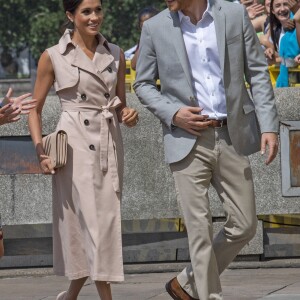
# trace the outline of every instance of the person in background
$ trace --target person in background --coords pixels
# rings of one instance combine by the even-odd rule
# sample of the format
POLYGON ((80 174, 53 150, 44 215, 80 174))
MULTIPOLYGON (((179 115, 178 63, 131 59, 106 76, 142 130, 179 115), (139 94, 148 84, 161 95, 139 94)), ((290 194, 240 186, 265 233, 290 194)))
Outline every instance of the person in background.
POLYGON ((299 4, 294 0, 271 0, 270 7, 271 7, 270 14, 270 33, 273 44, 273 46, 266 49, 265 52, 269 64, 280 63, 280 71, 276 83, 276 87, 289 87, 288 68, 297 66, 297 64, 294 59, 300 52, 299 42, 300 30, 300 25, 297 20, 299 17, 299 4))
MULTIPOLYGON (((32 94, 28 93, 14 98, 12 97, 13 93, 13 89, 10 87, 6 95, 0 102, 0 125, 2 125, 16 122, 20 119, 20 115, 24 114, 24 115, 29 113, 31 109, 33 109, 36 105, 36 100, 32 99, 26 99, 32 94)), ((0 213, 0 259, 4 254, 3 234, 2 225, 2 219, 0 213)))
POLYGON ((188 235, 191 263, 180 273, 166 284, 166 289, 172 299, 185 300, 223 300, 220 275, 255 234, 257 222, 253 179, 248 155, 259 151, 266 156, 265 164, 270 164, 276 156, 278 149, 278 133, 279 125, 274 94, 265 57, 254 30, 245 7, 222 0, 166 0, 168 8, 145 23, 142 30, 136 80, 133 87, 141 102, 161 121, 164 137, 165 158, 174 176, 177 195, 182 210, 188 235), (214 238, 212 216, 209 203, 208 190, 212 183, 223 205, 227 221, 214 238), (245 85, 244 77, 251 86, 251 99, 245 85), (155 84, 159 76, 161 86, 159 91, 155 84))
POLYGON ((256 0, 242 0, 239 2, 245 6, 248 13, 250 19, 255 29, 256 29, 254 25, 255 25, 254 20, 260 16, 262 16, 265 12, 264 6, 256 0))
POLYGON ((264 49, 268 48, 273 47, 273 44, 271 40, 270 33, 270 4, 271 0, 266 0, 264 5, 265 13, 262 15, 252 20, 252 24, 258 34, 259 41, 263 48, 264 49))
POLYGON ((54 271, 56 275, 67 276, 71 282, 67 291, 63 291, 57 296, 57 300, 76 300, 86 280, 89 276, 95 283, 99 296, 102 300, 112 300, 110 282, 119 282, 124 280, 122 252, 121 219, 120 211, 123 176, 123 147, 119 122, 129 127, 135 126, 138 121, 137 111, 126 106, 125 81, 125 60, 123 51, 116 45, 109 43, 99 31, 103 21, 102 0, 62 0, 68 22, 68 26, 58 44, 48 49, 42 54, 38 64, 37 77, 34 89, 34 97, 38 100, 37 107, 29 114, 29 127, 43 174, 53 174, 53 243, 54 271), (54 170, 50 158, 46 156, 42 144, 42 112, 48 91, 53 84, 62 106, 62 112, 57 128, 67 131, 68 143, 67 164, 62 168, 54 170))
MULTIPOLYGON (((146 7, 139 12, 138 17, 139 29, 142 30, 143 25, 145 21, 156 15, 159 11, 155 8, 151 7, 146 7)), ((131 68, 134 70, 136 70, 136 66, 139 53, 139 41, 138 43, 135 52, 135 53, 131 60, 131 68)))

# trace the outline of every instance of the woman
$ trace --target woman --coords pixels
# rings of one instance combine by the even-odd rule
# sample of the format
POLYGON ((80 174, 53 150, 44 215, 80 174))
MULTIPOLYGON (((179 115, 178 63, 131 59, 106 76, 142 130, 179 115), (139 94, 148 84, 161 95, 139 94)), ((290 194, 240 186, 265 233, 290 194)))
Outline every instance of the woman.
POLYGON ((271 0, 270 7, 270 33, 271 39, 273 46, 266 49, 265 53, 268 59, 270 60, 271 64, 275 62, 279 62, 281 61, 278 54, 280 48, 280 44, 283 36, 288 32, 292 33, 295 36, 294 43, 298 41, 299 42, 300 33, 300 29, 299 24, 290 18, 291 13, 296 14, 298 10, 298 6, 296 1, 292 0, 288 1, 289 0, 271 0))
POLYGON ((270 64, 276 63, 280 63, 280 72, 276 82, 276 87, 284 87, 289 86, 288 75, 288 68, 296 65, 294 59, 300 52, 298 41, 298 36, 300 33, 300 26, 298 22, 290 18, 292 13, 298 15, 298 4, 293 0, 290 1, 286 0, 271 0, 270 7, 271 7, 270 14, 270 30, 273 47, 266 49, 265 54, 270 64))
MULTIPOLYGON (((28 114, 30 110, 35 107, 36 100, 32 99, 25 100, 32 94, 28 93, 15 98, 12 97, 13 91, 10 87, 6 95, 0 102, 0 125, 16 122, 20 119, 20 114, 28 114)), ((2 226, 1 213, 0 215, 0 259, 4 254, 3 233, 2 226)))
POLYGON ((102 300, 112 300, 109 282, 124 280, 122 255, 120 203, 122 185, 123 153, 119 121, 132 128, 138 121, 137 111, 126 107, 125 92, 125 56, 118 46, 108 43, 99 32, 103 19, 102 0, 63 0, 64 9, 72 29, 67 29, 57 45, 46 50, 41 56, 38 67, 34 95, 38 102, 37 108, 29 114, 29 126, 41 167, 45 174, 55 174, 53 178, 53 242, 54 270, 57 275, 67 276, 71 281, 68 291, 62 292, 56 298, 60 300, 75 300, 88 276, 95 281, 98 293, 102 300), (56 129, 64 129, 68 135, 68 157, 66 166, 54 171, 49 158, 45 155, 42 145, 42 135, 41 118, 42 110, 48 91, 53 83, 61 102, 62 114, 56 129))

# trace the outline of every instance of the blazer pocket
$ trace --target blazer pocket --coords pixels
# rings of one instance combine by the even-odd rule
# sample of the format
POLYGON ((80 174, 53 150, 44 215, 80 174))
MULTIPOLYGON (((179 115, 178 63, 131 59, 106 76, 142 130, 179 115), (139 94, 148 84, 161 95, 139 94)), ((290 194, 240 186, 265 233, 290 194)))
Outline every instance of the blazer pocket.
POLYGON ((241 40, 241 34, 239 34, 229 39, 227 39, 227 45, 229 45, 241 40))
POLYGON ((250 103, 245 104, 243 106, 243 110, 245 114, 249 114, 250 112, 255 111, 255 109, 254 104, 250 103))

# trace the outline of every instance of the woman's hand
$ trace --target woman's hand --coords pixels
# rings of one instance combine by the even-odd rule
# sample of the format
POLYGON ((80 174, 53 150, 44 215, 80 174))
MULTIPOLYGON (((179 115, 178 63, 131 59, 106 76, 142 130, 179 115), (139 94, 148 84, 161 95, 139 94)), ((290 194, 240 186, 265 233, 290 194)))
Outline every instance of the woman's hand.
POLYGON ((18 107, 16 107, 11 104, 6 104, 5 106, 0 109, 0 125, 2 125, 8 123, 12 123, 17 121, 20 119, 21 109, 18 107))
POLYGON ((264 52, 265 55, 267 59, 272 60, 274 59, 275 54, 275 50, 272 48, 267 48, 264 52))
POLYGON ((27 100, 25 99, 31 96, 31 94, 29 93, 25 94, 18 97, 13 98, 12 95, 13 95, 13 91, 10 87, 3 101, 3 103, 10 103, 14 106, 19 107, 21 110, 21 114, 29 114, 30 110, 31 109, 35 107, 37 101, 34 99, 27 99, 27 100))
POLYGON ((139 120, 138 118, 138 114, 136 110, 132 108, 126 107, 123 108, 123 109, 119 111, 119 120, 121 120, 123 124, 127 126, 128 127, 133 127, 137 124, 139 120))
POLYGON ((247 7, 246 7, 250 20, 252 20, 256 18, 256 17, 261 15, 264 14, 265 10, 264 6, 260 4, 256 3, 255 3, 251 5, 247 7))
POLYGON ((54 168, 53 168, 50 157, 46 155, 42 154, 40 155, 39 156, 40 166, 43 172, 43 174, 50 175, 56 174, 55 173, 54 168))
POLYGON ((298 1, 294 0, 288 0, 288 5, 293 14, 295 14, 299 8, 298 1))
POLYGON ((285 31, 290 31, 294 29, 295 27, 295 21, 292 19, 287 19, 289 20, 282 21, 282 25, 285 31))

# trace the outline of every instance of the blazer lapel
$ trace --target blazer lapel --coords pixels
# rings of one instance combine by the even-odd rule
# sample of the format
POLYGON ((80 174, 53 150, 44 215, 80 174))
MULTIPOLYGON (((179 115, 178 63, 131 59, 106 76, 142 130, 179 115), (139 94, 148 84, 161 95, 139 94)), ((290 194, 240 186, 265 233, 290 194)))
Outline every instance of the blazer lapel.
POLYGON ((212 7, 212 13, 215 25, 216 36, 220 62, 220 66, 224 77, 224 73, 225 53, 225 49, 226 31, 226 27, 225 29, 226 23, 225 15, 222 11, 222 7, 219 1, 215 1, 211 0, 210 3, 212 7))
POLYGON ((170 17, 170 22, 174 21, 173 22, 170 27, 170 36, 173 41, 177 55, 181 64, 185 74, 188 82, 191 88, 193 89, 191 75, 188 58, 187 54, 180 25, 180 21, 177 13, 170 12, 169 19, 170 17))

